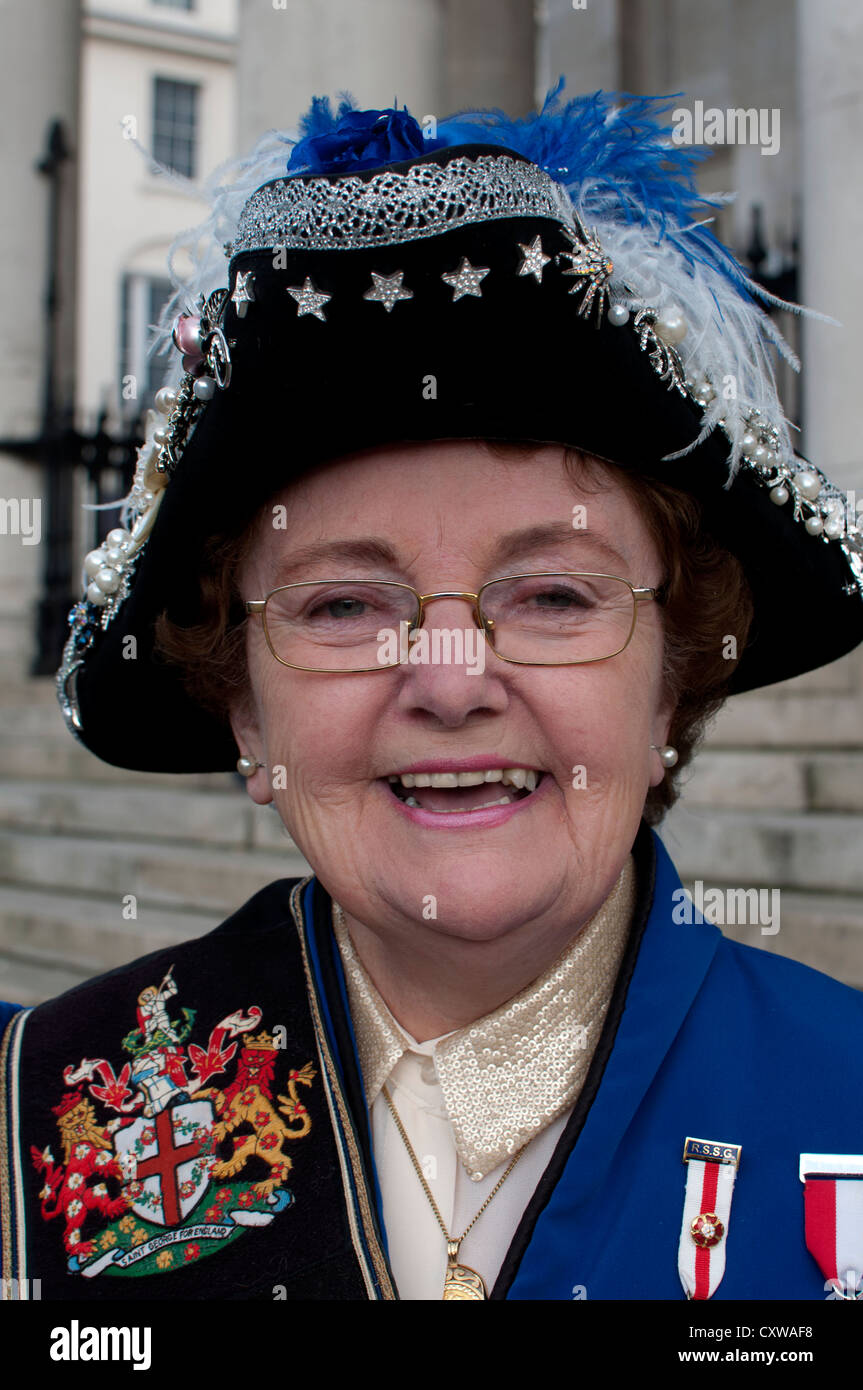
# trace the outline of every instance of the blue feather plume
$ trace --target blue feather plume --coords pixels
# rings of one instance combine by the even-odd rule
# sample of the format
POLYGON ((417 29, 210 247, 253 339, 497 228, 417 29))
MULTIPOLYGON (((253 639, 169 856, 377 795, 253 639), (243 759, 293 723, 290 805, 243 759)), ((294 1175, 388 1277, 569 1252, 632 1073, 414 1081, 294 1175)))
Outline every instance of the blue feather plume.
POLYGON ((708 151, 673 142, 667 117, 680 93, 665 97, 599 91, 563 100, 565 79, 561 77, 538 111, 518 120, 495 108, 460 110, 437 124, 436 139, 428 140, 406 108, 359 112, 349 92, 341 92, 335 113, 327 97, 315 97, 298 125, 304 138, 293 149, 288 172, 348 172, 409 157, 398 147, 389 159, 379 132, 387 118, 411 121, 418 142, 416 152, 475 143, 503 146, 526 156, 565 188, 582 218, 638 224, 650 230, 657 240, 671 239, 690 267, 698 262, 711 266, 747 297, 771 298, 753 286, 742 266, 703 224, 725 200, 701 195, 695 183, 695 170, 708 151), (365 140, 351 149, 337 143, 359 115, 369 119, 365 140))

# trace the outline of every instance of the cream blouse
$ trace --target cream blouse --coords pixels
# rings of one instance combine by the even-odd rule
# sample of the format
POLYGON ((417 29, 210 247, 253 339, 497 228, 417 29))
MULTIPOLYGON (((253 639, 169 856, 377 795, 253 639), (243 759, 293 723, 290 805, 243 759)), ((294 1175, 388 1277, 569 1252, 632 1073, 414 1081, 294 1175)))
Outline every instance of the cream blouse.
POLYGON ((451 1237, 459 1238, 520 1148, 526 1151, 460 1246, 458 1260, 480 1274, 490 1292, 523 1213, 552 1154, 584 1082, 603 1025, 624 950, 635 904, 635 870, 630 856, 606 902, 548 970, 522 992, 470 1026, 419 1044, 395 1019, 359 959, 338 904, 333 907, 334 930, 344 966, 367 1101, 391 1267, 402 1300, 441 1299, 447 1262, 446 1242, 381 1091, 385 1084, 451 1237))

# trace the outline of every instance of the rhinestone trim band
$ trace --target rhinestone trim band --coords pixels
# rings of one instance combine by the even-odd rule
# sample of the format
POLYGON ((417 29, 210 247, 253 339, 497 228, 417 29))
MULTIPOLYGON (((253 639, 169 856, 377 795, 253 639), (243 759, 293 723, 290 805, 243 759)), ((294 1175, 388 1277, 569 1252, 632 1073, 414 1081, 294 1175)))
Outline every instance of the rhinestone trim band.
POLYGON ((389 245, 427 238, 470 224, 521 216, 546 217, 572 225, 572 206, 557 183, 539 167, 504 155, 483 155, 473 159, 457 156, 444 165, 432 162, 415 165, 404 174, 387 169, 364 180, 356 175, 334 179, 293 177, 265 184, 247 200, 235 240, 224 248, 230 257, 244 251, 281 248, 310 250, 357 249, 389 245))

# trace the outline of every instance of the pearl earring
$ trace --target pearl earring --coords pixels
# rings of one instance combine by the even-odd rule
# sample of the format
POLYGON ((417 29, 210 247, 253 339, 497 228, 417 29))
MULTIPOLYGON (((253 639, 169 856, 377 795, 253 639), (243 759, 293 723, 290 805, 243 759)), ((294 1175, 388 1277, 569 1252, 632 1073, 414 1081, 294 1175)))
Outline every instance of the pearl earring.
POLYGON ((257 769, 265 765, 259 762, 252 755, 242 755, 237 761, 236 767, 239 774, 246 778, 251 777, 257 769))
POLYGON ((677 749, 670 745, 664 745, 661 748, 651 743, 650 748, 659 752, 661 762, 665 768, 669 769, 675 766, 679 757, 677 749))

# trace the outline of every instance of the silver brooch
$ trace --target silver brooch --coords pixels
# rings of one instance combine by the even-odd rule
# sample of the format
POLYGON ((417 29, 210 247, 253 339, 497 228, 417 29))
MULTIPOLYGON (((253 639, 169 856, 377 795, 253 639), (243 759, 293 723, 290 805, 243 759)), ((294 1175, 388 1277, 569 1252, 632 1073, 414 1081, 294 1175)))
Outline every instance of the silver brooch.
POLYGON ((574 249, 559 253, 558 260, 565 259, 570 261, 570 268, 563 271, 564 275, 576 277, 576 283, 570 290, 571 295, 583 291, 578 311, 580 316, 587 317, 595 299, 597 300, 597 326, 601 318, 608 293, 607 286, 614 268, 612 259, 604 252, 595 230, 588 232, 576 216, 575 221, 575 233, 568 227, 563 225, 561 229, 574 249))
POLYGON ((658 330, 659 325, 657 310, 650 308, 643 308, 635 315, 634 328, 638 334, 640 349, 648 352, 651 365, 661 380, 667 383, 668 389, 677 389, 681 395, 686 396, 686 375, 679 355, 674 345, 661 336, 658 330))

